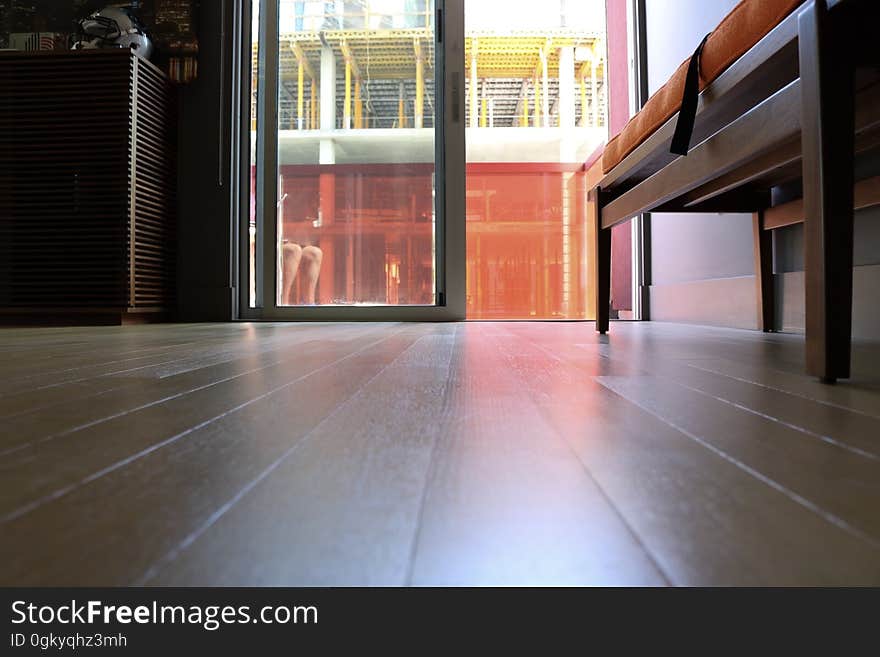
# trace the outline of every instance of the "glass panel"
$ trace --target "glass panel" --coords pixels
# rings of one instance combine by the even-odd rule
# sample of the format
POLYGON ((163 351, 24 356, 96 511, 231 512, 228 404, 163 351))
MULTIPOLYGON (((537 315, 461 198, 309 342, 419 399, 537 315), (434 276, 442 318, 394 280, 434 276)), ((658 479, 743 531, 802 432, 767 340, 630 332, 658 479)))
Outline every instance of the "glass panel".
POLYGON ((606 139, 605 0, 547 0, 536 13, 534 0, 469 0, 466 4, 467 127, 467 310, 469 319, 589 319, 592 314, 588 301, 592 296, 592 235, 587 231, 585 163, 606 139))
POLYGON ((508 165, 488 163, 469 163, 467 167, 467 238, 468 318, 476 319, 586 319, 588 312, 588 289, 591 273, 589 269, 585 193, 585 175, 577 165, 566 167, 538 162, 508 165))
POLYGON ((281 0, 279 19, 279 111, 277 235, 277 303, 281 306, 316 305, 434 305, 436 298, 434 180, 435 144, 434 117, 434 0, 393 0, 323 1, 281 0))

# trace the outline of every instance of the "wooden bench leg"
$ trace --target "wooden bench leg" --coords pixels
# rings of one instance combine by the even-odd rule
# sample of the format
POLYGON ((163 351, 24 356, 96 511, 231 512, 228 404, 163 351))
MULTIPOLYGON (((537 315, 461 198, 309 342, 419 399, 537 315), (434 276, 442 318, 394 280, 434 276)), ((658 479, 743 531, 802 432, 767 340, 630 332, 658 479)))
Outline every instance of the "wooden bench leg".
POLYGON ((775 330, 775 295, 773 266, 772 233, 764 229, 764 220, 763 211, 753 213, 754 254, 756 281, 757 321, 759 330, 766 332, 771 332, 775 330))
POLYGON ((799 62, 803 97, 802 112, 802 138, 805 223, 806 360, 808 373, 828 383, 850 376, 850 357, 852 313, 854 134, 854 70, 851 55, 846 52, 846 37, 831 42, 831 17, 823 0, 818 0, 799 14, 799 62))
POLYGON ((588 202, 591 214, 591 221, 595 227, 596 241, 596 257, 594 274, 596 283, 596 329, 600 334, 608 333, 610 322, 611 263, 612 230, 601 228, 600 190, 597 186, 589 192, 588 202))

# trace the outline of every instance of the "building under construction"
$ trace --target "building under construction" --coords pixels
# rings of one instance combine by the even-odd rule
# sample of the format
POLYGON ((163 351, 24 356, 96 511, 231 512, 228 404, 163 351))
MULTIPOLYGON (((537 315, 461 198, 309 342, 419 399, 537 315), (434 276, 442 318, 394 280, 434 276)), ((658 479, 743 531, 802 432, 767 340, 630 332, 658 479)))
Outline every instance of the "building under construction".
MULTIPOLYGON (((384 14, 373 11, 375 5, 386 7, 392 3, 363 0, 356 2, 288 2, 296 12, 282 23, 280 129, 303 129, 433 128, 434 86, 434 3, 429 0, 402 1, 399 14, 384 14), (334 85, 320 82, 326 75, 336 80, 334 85), (325 13, 329 5, 343 10, 325 13), (321 113, 330 115, 321 121, 321 113)), ((470 74, 467 83, 467 118, 469 127, 604 127, 605 118, 605 57, 604 34, 593 26, 566 26, 565 14, 559 14, 559 28, 529 30, 469 30, 466 39, 466 58, 470 74)), ((255 70, 259 47, 254 43, 255 70)))
MULTIPOLYGON (((281 178, 279 217, 281 239, 319 245, 324 254, 318 303, 432 304, 433 300, 433 201, 435 92, 434 3, 430 0, 364 0, 360 2, 282 2, 280 17, 279 171, 281 178)), ((525 29, 498 28, 477 24, 466 32, 468 181, 468 311, 471 317, 584 317, 586 310, 587 245, 579 176, 584 162, 605 137, 606 80, 604 27, 570 20, 559 1, 559 14, 541 13, 550 25, 525 29)), ((253 71, 258 71, 259 44, 255 38, 253 71)), ((253 104, 254 131, 257 127, 255 76, 253 104)))

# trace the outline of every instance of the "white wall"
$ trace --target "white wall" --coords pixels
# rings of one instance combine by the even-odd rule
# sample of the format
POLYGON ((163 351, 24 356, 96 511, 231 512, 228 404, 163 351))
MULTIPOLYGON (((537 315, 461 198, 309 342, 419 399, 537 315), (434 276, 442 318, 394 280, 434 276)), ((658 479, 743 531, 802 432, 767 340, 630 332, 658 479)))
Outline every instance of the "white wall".
MULTIPOLYGON (((752 251, 751 216, 735 214, 716 215, 672 214, 655 214, 652 226, 652 283, 658 285, 754 274, 752 251)), ((653 93, 663 85, 680 64, 690 56, 706 33, 713 29, 739 0, 649 0, 646 5, 649 92, 653 93)), ((662 316, 662 308, 656 308, 657 314, 662 316)))
MULTIPOLYGON (((652 276, 651 319, 755 328, 754 271, 751 219, 749 215, 696 215, 655 214, 652 226, 652 276)), ((648 81, 651 94, 663 85, 679 64, 690 56, 702 38, 737 4, 738 0, 647 0, 648 81)), ((856 212, 855 220, 853 336, 857 339, 876 339, 880 334, 880 314, 877 310, 876 291, 880 285, 880 207, 856 212)), ((777 328, 802 333, 804 326, 803 253, 803 226, 793 226, 774 232, 774 241, 777 299, 777 328)), ((880 156, 857 162, 857 178, 880 175, 880 156)))

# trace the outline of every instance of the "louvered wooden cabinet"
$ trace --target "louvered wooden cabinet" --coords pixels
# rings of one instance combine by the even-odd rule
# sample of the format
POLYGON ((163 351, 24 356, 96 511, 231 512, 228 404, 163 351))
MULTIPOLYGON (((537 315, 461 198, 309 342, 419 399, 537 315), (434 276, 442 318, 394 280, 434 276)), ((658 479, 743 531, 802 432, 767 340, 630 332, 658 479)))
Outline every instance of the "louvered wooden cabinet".
POLYGON ((0 52, 0 321, 42 320, 47 322, 92 321, 96 323, 115 323, 165 316, 174 305, 176 196, 176 108, 174 89, 159 69, 126 50, 97 50, 62 53, 0 52))

